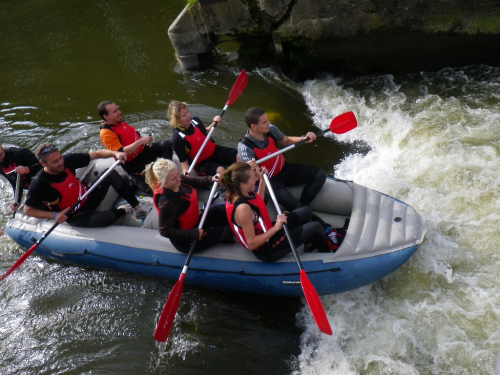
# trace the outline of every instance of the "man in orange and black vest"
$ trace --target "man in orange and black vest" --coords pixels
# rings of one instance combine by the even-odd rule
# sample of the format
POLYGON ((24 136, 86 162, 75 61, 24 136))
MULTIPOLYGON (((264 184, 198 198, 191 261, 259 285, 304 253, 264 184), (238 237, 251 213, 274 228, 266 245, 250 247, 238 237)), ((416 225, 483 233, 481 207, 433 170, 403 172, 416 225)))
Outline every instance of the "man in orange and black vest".
MULTIPOLYGON (((326 173, 318 167, 307 165, 287 162, 282 153, 260 164, 267 168, 270 181, 278 201, 287 211, 292 211, 304 205, 308 205, 320 191, 326 180, 326 173), (299 201, 285 188, 304 184, 299 201)), ((317 137, 312 131, 301 137, 284 135, 277 127, 271 124, 265 111, 257 107, 250 107, 244 115, 248 130, 245 136, 238 142, 238 154, 242 162, 247 162, 253 159, 258 160, 279 150, 278 146, 286 147, 308 137, 308 143, 313 142, 317 137)))
POLYGON ((100 138, 104 147, 112 151, 119 151, 127 154, 127 162, 122 166, 131 177, 134 184, 141 192, 152 194, 149 186, 145 183, 144 172, 145 166, 159 158, 172 159, 173 155, 173 150, 171 142, 167 140, 153 143, 153 137, 150 135, 141 136, 139 132, 133 127, 124 122, 118 105, 111 101, 103 101, 98 105, 97 110, 103 121, 100 128, 100 138))
POLYGON ((4 148, 0 143, 0 174, 7 178, 14 191, 15 201, 9 206, 13 212, 17 211, 22 199, 22 191, 30 186, 31 179, 42 167, 39 163, 35 155, 28 149, 14 147, 4 148), (17 182, 17 174, 21 175, 20 182, 21 186, 16 187, 17 182), (16 194, 16 188, 18 189, 18 194, 16 194))

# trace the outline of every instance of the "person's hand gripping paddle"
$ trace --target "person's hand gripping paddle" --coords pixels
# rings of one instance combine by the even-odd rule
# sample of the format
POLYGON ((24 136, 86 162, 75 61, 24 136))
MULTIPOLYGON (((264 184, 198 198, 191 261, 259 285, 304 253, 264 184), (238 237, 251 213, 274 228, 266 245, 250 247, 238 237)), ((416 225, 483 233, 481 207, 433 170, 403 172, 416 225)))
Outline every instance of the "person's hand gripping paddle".
MULTIPOLYGON (((221 112, 220 115, 222 117, 226 111, 228 107, 236 101, 243 91, 246 86, 248 82, 248 78, 245 70, 243 69, 234 84, 229 95, 228 99, 221 112)), ((213 125, 208 134, 194 158, 186 174, 190 174, 195 166, 206 144, 211 137, 214 131, 218 124, 214 122, 213 125)))
MULTIPOLYGON (((357 126, 357 121, 353 112, 352 111, 336 116, 331 122, 329 128, 316 133, 316 137, 323 135, 330 131, 336 134, 342 134, 349 131, 353 129, 357 126)), ((292 144, 261 159, 257 160, 257 163, 261 163, 298 146, 308 142, 311 139, 306 138, 296 143, 292 144)))

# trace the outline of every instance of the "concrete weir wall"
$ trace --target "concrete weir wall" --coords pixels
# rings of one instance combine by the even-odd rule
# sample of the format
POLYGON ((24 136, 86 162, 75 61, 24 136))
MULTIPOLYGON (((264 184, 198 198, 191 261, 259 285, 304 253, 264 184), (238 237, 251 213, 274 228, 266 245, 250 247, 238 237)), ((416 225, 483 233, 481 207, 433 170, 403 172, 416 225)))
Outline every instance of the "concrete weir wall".
POLYGON ((266 63, 276 63, 289 76, 300 79, 321 72, 348 71, 362 73, 387 72, 412 72, 481 63, 500 66, 500 0, 200 0, 189 7, 186 7, 172 24, 168 32, 181 66, 185 69, 201 69, 213 63, 220 57, 217 46, 224 39, 232 38, 239 44, 238 63, 245 66, 266 63))

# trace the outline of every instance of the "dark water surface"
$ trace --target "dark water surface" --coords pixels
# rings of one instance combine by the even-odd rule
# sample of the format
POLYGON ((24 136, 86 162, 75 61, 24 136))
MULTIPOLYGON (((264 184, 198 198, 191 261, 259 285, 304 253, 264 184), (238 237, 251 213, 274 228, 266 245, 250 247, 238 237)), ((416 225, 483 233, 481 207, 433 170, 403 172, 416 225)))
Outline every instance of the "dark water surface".
MULTIPOLYGON (((300 351, 301 322, 297 315, 304 305, 302 299, 284 299, 235 294, 185 286, 176 323, 166 344, 157 344, 152 336, 160 312, 174 282, 114 272, 85 269, 50 263, 33 256, 0 286, 0 374, 191 374, 219 373, 238 374, 289 374, 300 351)), ((184 6, 182 1, 147 0, 143 1, 64 0, 60 1, 0 0, 0 143, 33 149, 43 141, 55 142, 63 151, 86 151, 101 148, 98 133, 99 121, 95 106, 102 100, 113 100, 120 105, 125 120, 143 133, 153 133, 156 139, 170 138, 171 132, 165 117, 170 100, 182 100, 191 104, 191 113, 208 123, 213 116, 219 113, 240 70, 224 67, 201 73, 183 73, 178 70, 166 29, 184 6)), ((311 116, 301 94, 270 72, 249 72, 249 83, 242 96, 228 110, 214 138, 220 143, 233 147, 246 130, 242 115, 249 106, 261 106, 267 110, 273 122, 289 135, 300 135, 313 128, 311 116)), ((341 145, 332 151, 333 140, 324 138, 315 144, 289 154, 288 159, 320 165, 332 175, 334 166, 349 150, 349 146, 341 145)), ((0 237, 0 269, 3 273, 24 251, 5 236, 0 237)), ((10 217, 8 206, 12 198, 10 186, 2 180, 1 219, 3 224, 10 217)))

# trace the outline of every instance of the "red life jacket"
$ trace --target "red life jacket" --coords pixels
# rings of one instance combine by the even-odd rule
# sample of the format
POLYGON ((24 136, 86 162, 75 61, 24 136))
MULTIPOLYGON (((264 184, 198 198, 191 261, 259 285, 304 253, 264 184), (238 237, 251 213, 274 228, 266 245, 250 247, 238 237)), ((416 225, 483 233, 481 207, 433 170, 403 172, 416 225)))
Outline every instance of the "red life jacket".
MULTIPOLYGON (((247 137, 243 137, 240 141, 241 142, 252 149, 254 151, 257 160, 261 159, 277 151, 276 140, 270 131, 269 133, 268 131, 267 136, 268 145, 263 149, 259 149, 255 143, 247 137)), ((260 165, 267 168, 268 172, 268 176, 271 177, 279 174, 283 167, 285 163, 285 158, 282 153, 272 158, 261 163, 260 165)))
POLYGON ((166 192, 165 189, 157 187, 154 192, 153 198, 153 202, 158 215, 159 215, 158 201, 161 194, 164 198, 182 206, 188 205, 184 213, 178 217, 179 225, 180 229, 194 229, 198 223, 199 219, 198 199, 196 190, 183 182, 181 182, 182 185, 189 188, 190 192, 186 194, 170 194, 168 188, 166 192))
MULTIPOLYGON (((59 183, 51 182, 50 186, 59 192, 61 198, 58 204, 59 210, 63 211, 70 207, 78 201, 85 193, 87 189, 71 172, 67 167, 65 170, 66 176, 65 180, 59 183)), ((84 198, 80 203, 73 212, 84 206, 87 199, 88 198, 84 198)))
MULTIPOLYGON (((188 143, 191 148, 187 156, 193 161, 196 156, 197 152, 198 152, 207 136, 203 134, 199 128, 192 122, 192 125, 194 129, 193 134, 187 136, 183 131, 178 128, 176 129, 181 137, 188 143)), ((209 139, 206 144, 201 153, 196 163, 198 163, 212 156, 215 150, 215 143, 209 139)))
POLYGON ((226 215, 231 228, 238 242, 244 247, 249 250, 259 250, 257 249, 251 249, 248 245, 244 235, 243 229, 235 223, 234 213, 240 204, 249 204, 254 214, 253 223, 256 235, 259 235, 265 232, 272 227, 272 223, 264 201, 258 194, 250 193, 250 198, 245 197, 239 199, 233 203, 226 202, 226 215))
MULTIPOLYGON (((130 126, 123 121, 121 121, 119 125, 111 125, 105 124, 101 126, 101 129, 107 129, 111 130, 117 134, 123 147, 130 145, 135 142, 141 138, 140 133, 136 131, 136 129, 130 126)), ((132 153, 127 155, 127 160, 129 162, 139 155, 143 150, 145 146, 141 145, 132 153)))

